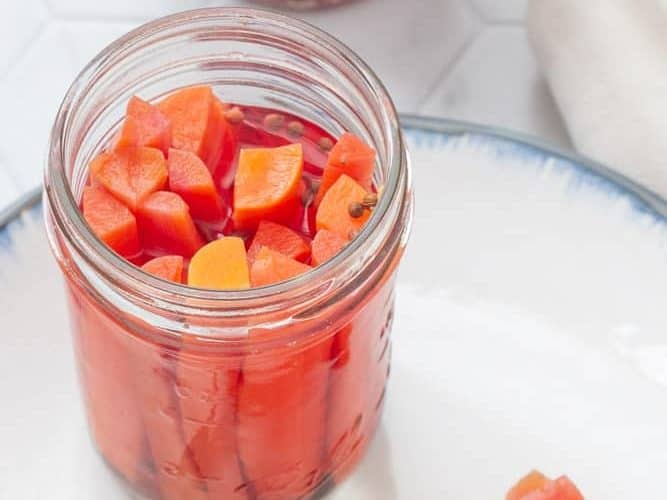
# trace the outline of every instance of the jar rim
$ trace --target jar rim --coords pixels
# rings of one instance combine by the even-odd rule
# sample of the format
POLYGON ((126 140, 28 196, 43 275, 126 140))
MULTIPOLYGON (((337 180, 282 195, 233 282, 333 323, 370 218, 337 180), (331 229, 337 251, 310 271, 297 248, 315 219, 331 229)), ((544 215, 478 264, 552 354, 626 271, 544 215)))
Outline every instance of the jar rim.
MULTIPOLYGON (((403 212, 399 205, 404 205, 409 183, 409 175, 404 146, 397 113, 386 89, 372 69, 348 47, 331 35, 307 22, 265 10, 234 7, 219 7, 184 11, 151 21, 129 32, 108 45, 85 66, 69 88, 60 106, 51 132, 44 183, 49 213, 58 228, 73 244, 79 255, 100 275, 111 276, 114 283, 123 282, 131 288, 147 287, 146 296, 178 298, 182 301, 208 301, 229 306, 242 301, 263 301, 299 290, 311 289, 320 284, 360 254, 392 208, 395 213, 403 212), (94 87, 96 74, 103 71, 116 54, 135 44, 173 29, 203 20, 217 19, 233 19, 243 25, 251 21, 258 21, 316 39, 318 44, 333 52, 363 79, 381 113, 382 135, 390 146, 387 158, 389 165, 384 193, 372 215, 356 237, 340 252, 330 260, 297 277, 271 285, 240 290, 210 290, 169 282, 149 274, 118 255, 97 238, 85 221, 67 178, 64 142, 76 102, 94 87)), ((51 236, 51 246, 56 245, 51 236)))

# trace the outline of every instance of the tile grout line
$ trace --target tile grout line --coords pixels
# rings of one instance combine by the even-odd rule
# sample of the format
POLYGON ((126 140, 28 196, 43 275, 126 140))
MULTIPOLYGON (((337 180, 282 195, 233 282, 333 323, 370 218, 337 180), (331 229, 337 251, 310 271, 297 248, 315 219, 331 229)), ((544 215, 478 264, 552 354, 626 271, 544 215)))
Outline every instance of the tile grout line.
POLYGON ((6 63, 4 68, 0 67, 0 72, 2 72, 2 77, 0 77, 0 83, 7 79, 19 62, 32 47, 35 43, 44 33, 50 23, 49 16, 47 15, 46 19, 40 21, 30 38, 23 43, 18 49, 13 56, 12 55, 6 63))
POLYGON ((453 58, 449 61, 437 75, 422 98, 418 102, 416 108, 418 113, 422 113, 422 109, 427 102, 438 89, 439 85, 446 80, 449 75, 458 64, 471 46, 484 30, 482 29, 477 29, 472 35, 468 36, 453 58))

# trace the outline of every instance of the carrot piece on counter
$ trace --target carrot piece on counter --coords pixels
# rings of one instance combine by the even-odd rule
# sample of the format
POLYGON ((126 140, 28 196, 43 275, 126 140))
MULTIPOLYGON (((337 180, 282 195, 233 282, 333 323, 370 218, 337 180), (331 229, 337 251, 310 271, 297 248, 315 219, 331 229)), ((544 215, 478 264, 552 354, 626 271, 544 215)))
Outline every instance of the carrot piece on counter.
POLYGON ((184 260, 182 256, 178 255, 168 255, 155 258, 145 263, 142 267, 143 270, 160 278, 178 283, 182 283, 183 277, 183 268, 184 260))
POLYGON ((284 255, 293 259, 303 262, 307 260, 310 255, 311 251, 310 247, 303 237, 288 227, 268 221, 263 220, 259 224, 251 245, 248 251, 248 260, 251 264, 262 247, 267 247, 284 255))
POLYGON ((254 148, 241 150, 234 182, 234 204, 233 221, 237 229, 254 229, 261 220, 270 220, 278 223, 288 221, 293 214, 298 203, 298 190, 303 168, 303 153, 300 143, 274 148, 254 148))
POLYGON ((316 200, 316 205, 320 202, 328 190, 337 180, 341 175, 346 174, 357 182, 369 192, 372 187, 372 179, 375 163, 375 150, 367 145, 358 137, 350 133, 344 133, 330 151, 327 163, 324 169, 316 200))
POLYGON ((250 270, 250 281, 252 286, 255 287, 268 285, 289 279, 304 273, 311 269, 311 267, 288 257, 267 247, 262 247, 257 254, 250 270))
POLYGON ((326 229, 322 229, 316 233, 311 245, 311 264, 314 266, 318 266, 330 259, 334 256, 346 245, 348 241, 337 234, 326 229))
POLYGON ((188 273, 188 285, 196 287, 224 290, 249 288, 249 273, 244 242, 241 238, 229 236, 213 241, 200 248, 190 261, 188 273))
POLYGON ((204 243, 195 226, 189 212, 188 206, 179 195, 166 191, 159 191, 152 194, 137 208, 137 221, 141 240, 147 253, 152 254, 170 254, 181 255, 185 257, 191 257, 204 243))
POLYGON ((343 174, 338 179, 328 190, 317 209, 316 218, 316 227, 318 231, 325 229, 333 232, 345 239, 352 239, 355 233, 359 231, 370 216, 370 210, 363 209, 358 217, 353 217, 350 213, 350 204, 359 204, 367 193, 365 189, 347 175, 343 174))
POLYGON ((145 146, 160 149, 165 155, 171 143, 171 126, 167 117, 155 106, 135 96, 129 100, 127 107, 125 120, 121 129, 115 145, 115 149, 121 149, 130 146, 145 146))
POLYGON ((550 480, 541 473, 539 471, 533 470, 525 476, 514 486, 510 489, 506 496, 506 500, 523 500, 525 496, 533 492, 541 490, 545 487, 550 480))
POLYGON ((161 151, 155 148, 141 147, 127 147, 113 151, 106 151, 99 154, 90 164, 90 174, 93 185, 101 185, 109 192, 134 212, 137 208, 151 193, 166 188, 168 173, 165 159, 161 151))
POLYGON ((93 187, 89 186, 84 189, 83 200, 83 215, 95 234, 110 247, 119 254, 125 257, 131 257, 137 255, 141 249, 138 233, 136 218, 127 207, 113 197, 101 187, 93 187))
POLYGON ((566 476, 560 476, 555 480, 551 480, 537 471, 532 471, 518 482, 506 495, 506 500, 584 500, 584 497, 571 480, 566 476))
POLYGON ((192 86, 180 90, 168 96, 156 105, 160 111, 164 113, 171 122, 172 132, 171 146, 177 149, 189 151, 200 157, 208 167, 213 175, 222 154, 223 141, 228 125, 224 117, 222 109, 210 86, 192 86))
POLYGON ((579 489, 575 485, 567 476, 561 476, 553 481, 553 486, 547 487, 547 491, 552 490, 556 492, 556 496, 552 497, 558 500, 585 500, 579 489))
POLYGON ((193 218, 205 221, 213 221, 220 220, 224 215, 224 206, 221 198, 216 190, 211 174, 201 159, 193 153, 171 148, 169 152, 167 163, 169 176, 169 189, 173 192, 179 194, 188 205, 193 218))

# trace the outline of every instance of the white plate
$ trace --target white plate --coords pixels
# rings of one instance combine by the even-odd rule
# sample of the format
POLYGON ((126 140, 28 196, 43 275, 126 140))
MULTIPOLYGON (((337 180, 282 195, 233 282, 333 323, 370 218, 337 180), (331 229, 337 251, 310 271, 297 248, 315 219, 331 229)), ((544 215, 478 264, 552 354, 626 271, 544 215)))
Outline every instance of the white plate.
MULTIPOLYGON (((599 166, 502 134, 459 123, 405 119, 412 153, 417 201, 413 237, 402 269, 398 293, 391 379, 383 423, 368 455, 356 474, 330 497, 349 500, 436 499, 469 500, 499 499, 514 480, 534 466, 551 474, 568 473, 590 499, 615 500, 658 497, 662 492, 667 458, 667 203, 599 166)), ((0 395, 0 499, 115 500, 124 496, 90 446, 76 381, 59 273, 47 249, 39 208, 33 198, 20 208, 0 236, 0 395)))

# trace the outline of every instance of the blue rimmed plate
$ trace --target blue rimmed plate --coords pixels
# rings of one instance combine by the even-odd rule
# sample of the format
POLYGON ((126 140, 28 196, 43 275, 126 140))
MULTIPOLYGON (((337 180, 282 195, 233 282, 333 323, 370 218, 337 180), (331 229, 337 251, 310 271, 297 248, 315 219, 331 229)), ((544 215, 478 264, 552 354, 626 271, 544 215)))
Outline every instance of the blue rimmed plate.
MULTIPOLYGON (((404 123, 412 155, 417 203, 414 231, 399 281, 391 379, 383 423, 367 457, 356 474, 330 497, 349 500, 435 499, 474 500, 500 497, 513 481, 535 466, 551 474, 568 473, 591 499, 656 498, 667 462, 667 202, 603 167, 510 134, 459 123, 406 117, 404 123)), ((0 218, 0 315, 3 325, 0 352, 0 392, 5 399, 0 417, 0 498, 117 499, 123 495, 90 446, 78 392, 59 273, 46 247, 38 195, 31 195, 0 218)))

